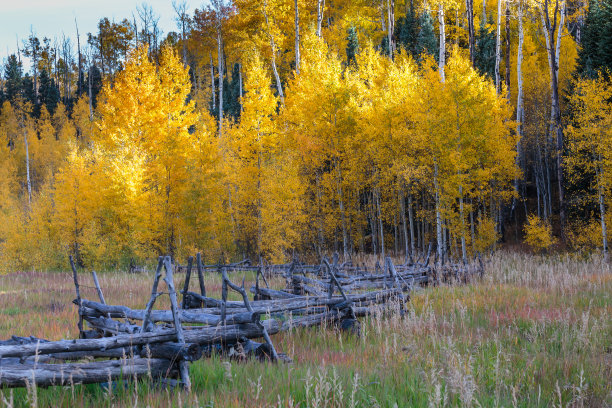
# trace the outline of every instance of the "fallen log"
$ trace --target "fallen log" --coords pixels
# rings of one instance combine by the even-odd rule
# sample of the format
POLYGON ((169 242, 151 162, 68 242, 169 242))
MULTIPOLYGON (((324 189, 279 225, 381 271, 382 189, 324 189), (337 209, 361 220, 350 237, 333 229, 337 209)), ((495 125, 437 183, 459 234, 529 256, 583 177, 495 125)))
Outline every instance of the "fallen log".
MULTIPOLYGON (((120 305, 106 305, 85 299, 81 299, 82 305, 90 310, 85 309, 82 314, 85 316, 108 315, 112 317, 144 321, 146 310, 136 310, 120 305), (91 309, 98 312, 92 314, 91 309)), ((219 316, 206 313, 202 311, 195 312, 197 309, 179 310, 179 318, 181 323, 195 323, 211 325, 217 325, 222 322, 219 316)), ((237 324, 248 323, 256 321, 259 317, 258 313, 245 312, 230 315, 226 317, 226 324, 237 324)), ((173 323, 174 319, 171 311, 167 310, 153 310, 150 314, 150 321, 155 322, 160 322, 173 323)))
MULTIPOLYGON (((139 345, 177 341, 177 335, 175 330, 164 329, 159 331, 131 334, 124 334, 112 337, 93 339, 63 340, 58 341, 32 344, 0 346, 0 358, 9 357, 25 357, 37 354, 48 354, 65 352, 105 350, 139 345)), ((185 331, 185 343, 208 344, 231 341, 244 337, 249 338, 258 338, 262 336, 262 331, 256 324, 245 324, 210 327, 206 327, 185 331)), ((279 324, 275 320, 269 319, 262 322, 269 334, 276 334, 279 330, 279 324)), ((98 319, 106 319, 102 317, 98 319)))
MULTIPOLYGON (((323 297, 299 296, 295 296, 291 298, 252 301, 251 305, 253 309, 253 313, 261 313, 259 314, 274 313, 324 306, 332 306, 344 301, 344 297, 336 296, 331 298, 323 297)), ((383 302, 393 297, 397 297, 402 290, 395 288, 380 291, 355 294, 348 294, 346 298, 357 306, 366 306, 370 304, 383 302)), ((207 313, 217 315, 221 313, 221 308, 216 308, 196 309, 189 310, 193 313, 197 313, 201 310, 207 313)), ((232 310, 234 313, 241 309, 247 311, 243 303, 235 304, 228 302, 227 309, 232 310)), ((194 297, 199 297, 199 295, 193 293, 194 297)))
POLYGON ((21 364, 1 366, 1 386, 10 388, 36 385, 40 387, 55 386, 70 386, 78 384, 100 383, 120 379, 129 379, 142 377, 161 378, 176 377, 178 372, 172 362, 168 359, 146 358, 136 358, 103 361, 79 364, 75 363, 63 364, 40 364, 34 367, 21 364))
POLYGON ((197 344, 187 344, 184 346, 177 343, 169 343, 151 344, 145 345, 145 347, 124 347, 102 351, 102 350, 79 351, 30 356, 25 358, 13 357, 9 357, 0 359, 0 373, 3 366, 8 365, 20 364, 33 365, 37 363, 47 363, 54 360, 69 361, 98 358, 114 359, 131 358, 138 356, 145 358, 162 358, 174 361, 182 360, 191 361, 198 361, 202 356, 202 347, 197 344))

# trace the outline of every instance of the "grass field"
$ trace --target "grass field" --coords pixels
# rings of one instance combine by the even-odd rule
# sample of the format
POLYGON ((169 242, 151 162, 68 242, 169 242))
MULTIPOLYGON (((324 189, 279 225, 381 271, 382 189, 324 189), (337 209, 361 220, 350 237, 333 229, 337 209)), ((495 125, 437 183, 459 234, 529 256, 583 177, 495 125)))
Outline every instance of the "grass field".
MULTIPOLYGON (((444 406, 531 407, 612 407, 612 275, 610 266, 594 260, 563 256, 539 257, 500 251, 489 260, 484 280, 469 285, 426 288, 412 294, 407 315, 375 316, 364 320, 361 338, 322 328, 295 331, 272 336, 276 347, 294 360, 293 364, 243 363, 215 358, 199 361, 191 366, 193 393, 158 391, 146 383, 108 390, 96 385, 43 389, 0 390, 0 406, 88 406, 92 407, 165 406, 239 407, 244 406, 315 407, 440 407, 444 406)), ((0 339, 16 335, 33 335, 50 339, 77 338, 76 309, 71 303, 75 293, 70 273, 23 273, 0 276, 0 339)), ((107 302, 143 308, 150 294, 151 276, 120 273, 103 273, 99 275, 107 302)), ((206 277, 208 291, 220 293, 220 280, 216 274, 206 277)), ((95 289, 88 287, 82 289, 85 297, 95 299, 95 289)), ((83 276, 84 285, 91 286, 90 276, 83 276)))

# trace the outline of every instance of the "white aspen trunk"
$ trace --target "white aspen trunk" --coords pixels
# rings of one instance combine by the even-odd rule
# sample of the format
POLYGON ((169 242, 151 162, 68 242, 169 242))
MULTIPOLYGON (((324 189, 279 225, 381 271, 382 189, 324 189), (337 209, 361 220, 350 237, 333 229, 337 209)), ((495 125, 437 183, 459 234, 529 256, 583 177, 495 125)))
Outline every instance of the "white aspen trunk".
POLYGON ((88 85, 89 113, 89 117, 91 123, 93 120, 93 105, 92 90, 91 69, 91 64, 88 70, 88 85))
MULTIPOLYGON (((426 241, 426 229, 427 225, 425 218, 421 218, 421 248, 422 252, 424 252, 427 244, 426 241)), ((421 196, 422 200, 421 207, 423 212, 427 211, 427 207, 424 195, 421 196)))
POLYGON ((240 111, 243 112, 243 86, 242 71, 242 67, 240 62, 239 65, 239 91, 240 101, 239 100, 240 107, 240 111))
POLYGON ((341 214, 342 229, 343 243, 343 255, 345 260, 347 260, 349 251, 348 248, 348 237, 346 224, 346 218, 344 204, 343 195, 342 180, 342 176, 340 166, 336 158, 337 180, 337 191, 339 202, 339 207, 341 214))
POLYGON ((405 208, 405 199, 403 190, 401 190, 399 195, 401 216, 402 226, 402 231, 404 242, 404 254, 407 259, 408 256, 408 252, 409 254, 408 247, 408 235, 406 218, 405 213, 406 209, 405 208))
POLYGON ((459 186, 460 202, 460 206, 461 228, 462 226, 461 233, 461 242, 462 260, 465 265, 467 262, 467 250, 466 246, 465 227, 464 203, 463 190, 463 186, 461 185, 459 186))
POLYGON ((218 56, 218 68, 219 100, 219 116, 218 120, 219 122, 219 138, 223 138, 223 75, 224 70, 223 63, 223 52, 222 37, 220 25, 220 21, 217 30, 218 56))
POLYGON ((495 84, 498 95, 501 90, 500 75, 501 50, 501 24, 502 0, 497 0, 497 14, 496 37, 496 46, 495 69, 495 84))
POLYGON ((295 14, 295 62, 296 72, 299 76, 300 58, 300 38, 299 17, 298 0, 294 0, 295 14))
MULTIPOLYGON (((258 155, 258 159, 257 166, 258 170, 257 179, 257 209, 258 231, 257 248, 258 252, 257 255, 262 257, 262 242, 263 238, 262 215, 262 210, 261 187, 261 153, 259 150, 258 155)), ((258 144, 259 142, 259 135, 258 137, 258 144)))
POLYGON ((506 0, 505 36, 504 41, 505 39, 505 83, 507 88, 506 90, 507 94, 506 96, 508 101, 511 101, 510 76, 511 71, 510 62, 510 3, 506 0))
POLYGON ((32 190, 31 187, 30 167, 29 152, 29 147, 27 135, 27 130, 23 129, 24 139, 25 150, 26 166, 26 179, 27 183, 28 201, 28 210, 31 209, 32 190))
POLYGON ((518 29, 519 39, 517 53, 517 113, 516 117, 517 123, 517 132, 519 139, 517 142, 517 159, 520 164, 520 140, 522 136, 523 108, 523 82, 522 72, 523 50, 523 43, 524 39, 523 28, 523 6, 521 0, 519 0, 518 15, 518 29))
MULTIPOLYGON (((517 99, 516 120, 517 124, 516 131, 518 138, 516 145, 517 152, 515 162, 516 165, 519 169, 521 165, 521 149, 522 129, 523 115, 522 106, 523 96, 522 79, 523 39, 524 39, 523 32, 523 18, 522 16, 523 12, 521 0, 519 0, 518 7, 518 32, 519 38, 517 50, 517 99)), ((513 196, 511 213, 514 213, 516 205, 516 201, 519 196, 519 180, 517 176, 515 176, 514 183, 514 187, 516 196, 514 198, 513 196)))
POLYGON ((444 11, 444 7, 442 3, 440 3, 438 12, 439 32, 439 47, 440 45, 439 54, 439 72, 442 82, 445 82, 445 47, 446 43, 445 30, 444 11))
POLYGON ((378 188, 376 190, 376 199, 377 215, 379 227, 379 231, 381 250, 381 259, 384 260, 386 255, 384 238, 384 234, 382 218, 381 210, 380 197, 380 192, 378 188))
MULTIPOLYGON (((608 248, 607 229, 605 217, 606 215, 605 204, 601 173, 599 166, 597 166, 598 196, 599 201, 600 217, 602 236, 603 254, 604 262, 609 262, 608 248)), ((601 162, 601 156, 600 159, 601 162)))
POLYGON ((438 265, 441 266, 443 259, 443 238, 442 223, 440 205, 440 196, 438 180, 438 167, 437 162, 434 161, 434 178, 433 178, 435 194, 435 202, 436 224, 437 251, 438 257, 438 265))
POLYGON ((389 51, 389 56, 392 60, 395 50, 395 45, 393 40, 393 36, 395 23, 395 16, 394 12, 395 6, 395 0, 387 0, 387 15, 388 19, 387 26, 387 31, 389 51))
POLYGON ((387 19, 385 15, 385 6, 384 4, 385 0, 380 0, 380 11, 381 27, 381 31, 385 32, 387 30, 386 25, 386 21, 387 19))
POLYGON ((474 9, 473 11, 474 4, 474 0, 466 0, 466 9, 468 24, 468 34, 469 46, 470 60, 472 65, 474 65, 475 53, 475 41, 474 18, 474 9))
POLYGON ((322 24, 325 5, 325 0, 318 0, 317 3, 317 23, 316 36, 321 37, 322 24))
POLYGON ((79 33, 77 20, 75 16, 75 24, 77 36, 78 59, 78 77, 77 81, 78 85, 78 91, 79 97, 81 96, 82 92, 81 82, 82 68, 82 57, 80 45, 80 37, 79 33))
POLYGON ((276 61, 276 45, 269 25, 269 21, 267 13, 267 1, 264 1, 263 6, 263 12, 266 25, 267 29, 267 34, 269 38, 270 42, 271 52, 271 62, 276 83, 277 89, 278 94, 281 101, 282 105, 284 105, 284 96, 281 79, 278 73, 276 61))
POLYGON ((473 201, 474 200, 470 199, 471 210, 470 211, 470 223, 471 239, 471 243, 472 253, 476 252, 475 251, 475 233, 474 214, 473 201))
POLYGON ((319 177, 318 171, 315 176, 316 186, 317 205, 318 219, 318 227, 319 243, 320 251, 322 251, 324 246, 323 221, 323 218, 321 206, 322 206, 322 196, 319 177))
MULTIPOLYGON (((563 1, 560 12, 560 21, 557 27, 557 17, 555 12, 552 25, 550 21, 548 0, 544 1, 544 8, 540 8, 540 15, 545 37, 551 82, 551 133, 555 133, 556 145, 557 179, 558 184, 559 198, 561 234, 564 238, 565 220, 565 209, 563 179, 563 133, 561 121, 559 96, 558 89, 558 78, 560 47, 562 32, 564 26, 566 1, 563 1), (556 44, 551 43, 554 33, 558 27, 556 44)), ((558 0, 556 10, 558 8, 558 0)))
POLYGON ((375 257, 377 257, 378 251, 377 233, 375 209, 374 198, 374 192, 372 192, 368 198, 369 204, 370 219, 371 237, 372 237, 371 242, 373 252, 375 257))
POLYGON ((409 214, 410 232, 411 244, 410 242, 411 250, 411 255, 414 259, 415 253, 415 244, 414 223, 413 208, 412 195, 410 192, 408 195, 408 210, 409 214))
POLYGON ((562 34, 564 26, 566 2, 563 2, 561 10, 559 26, 557 32, 557 39, 555 53, 555 62, 556 76, 558 79, 559 63, 560 51, 562 34))
POLYGON ((398 218, 396 214, 394 214, 394 242, 395 246, 394 250, 394 254, 397 258, 399 251, 399 244, 398 225, 398 218))
POLYGON ((214 111, 216 108, 216 90, 215 83, 214 70, 214 66, 212 52, 210 54, 210 68, 211 78, 212 98, 212 110, 214 111))
POLYGON ((483 15, 482 17, 483 25, 486 25, 487 20, 486 7, 486 0, 483 0, 483 15))

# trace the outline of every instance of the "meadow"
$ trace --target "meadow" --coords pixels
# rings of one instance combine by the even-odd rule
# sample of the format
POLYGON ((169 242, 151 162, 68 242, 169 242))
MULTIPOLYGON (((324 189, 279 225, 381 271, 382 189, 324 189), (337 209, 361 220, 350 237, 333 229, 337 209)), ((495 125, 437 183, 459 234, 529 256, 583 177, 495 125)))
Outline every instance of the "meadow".
MULTIPOLYGON (((0 390, 0 406, 107 407, 149 406, 204 407, 409 407, 479 406, 495 407, 612 407, 612 275, 610 266, 596 258, 563 255, 535 256, 500 250, 488 259, 484 278, 465 285, 444 285, 422 288, 413 292, 404 317, 395 312, 379 314, 363 319, 361 337, 325 328, 300 329, 272 336, 277 349, 293 359, 291 364, 231 361, 217 356, 199 361, 191 366, 192 393, 162 390, 146 382, 106 388, 96 385, 35 389, 0 390)), ((57 339, 78 337, 77 310, 71 302, 75 296, 71 273, 67 272, 24 272, 0 276, 0 340, 15 335, 57 339)), ((98 274, 107 302, 142 308, 149 296, 152 274, 131 274, 120 272, 104 272, 98 274)), ((220 293, 221 279, 216 273, 206 276, 207 292, 214 294, 220 293)), ((84 297, 96 298, 90 276, 82 273, 84 297)), ((179 284, 185 275, 178 275, 179 284)), ((283 285, 279 278, 274 284, 283 285)))

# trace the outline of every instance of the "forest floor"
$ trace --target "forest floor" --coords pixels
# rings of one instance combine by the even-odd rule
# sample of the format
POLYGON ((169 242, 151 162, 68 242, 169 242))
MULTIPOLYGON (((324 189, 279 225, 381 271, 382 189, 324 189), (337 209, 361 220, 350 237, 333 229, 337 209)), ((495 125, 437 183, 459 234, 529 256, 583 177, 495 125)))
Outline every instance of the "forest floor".
MULTIPOLYGON (((291 364, 228 361, 217 357, 201 360, 191 366, 192 393, 157 391, 145 383, 107 389, 97 385, 35 389, 0 390, 0 406, 107 407, 147 406, 226 407, 259 406, 298 407, 390 407, 433 406, 612 407, 612 269, 597 260, 568 256, 543 257, 500 251, 488 259, 486 276, 481 280, 468 285, 428 287, 414 292, 403 320, 398 314, 364 319, 360 338, 321 327, 273 335, 275 346, 294 360, 291 364)), ((71 273, 39 273, 29 272, 0 276, 0 340, 15 335, 56 339, 77 337, 77 309, 71 302, 75 296, 71 273)), ((150 295, 152 274, 100 273, 99 277, 107 303, 142 308, 150 295)), ((220 291, 220 276, 212 274, 206 277, 207 292, 217 295, 220 291)), ((92 287, 81 288, 84 297, 95 300, 96 294, 92 287)), ((94 285, 84 277, 84 286, 94 285)))

